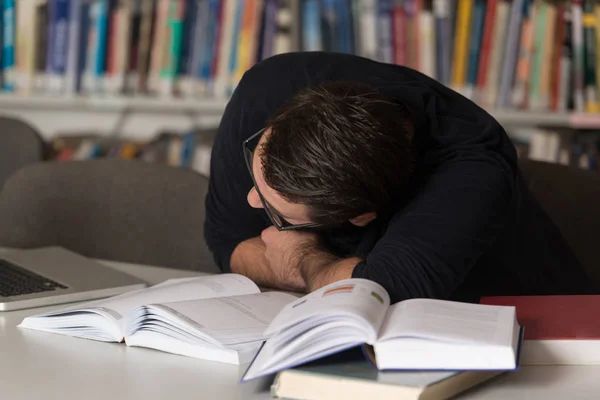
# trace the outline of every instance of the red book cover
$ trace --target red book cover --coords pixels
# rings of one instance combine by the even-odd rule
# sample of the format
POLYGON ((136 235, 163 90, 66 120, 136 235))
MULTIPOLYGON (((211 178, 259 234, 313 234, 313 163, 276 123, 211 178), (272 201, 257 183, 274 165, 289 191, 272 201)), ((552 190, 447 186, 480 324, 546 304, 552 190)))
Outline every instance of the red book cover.
POLYGON ((484 90, 485 87, 488 69, 488 62, 490 57, 495 18, 495 14, 497 5, 497 0, 488 0, 487 5, 484 23, 484 27, 478 70, 476 85, 479 90, 484 90))
POLYGON ((520 325, 525 327, 524 340, 600 340, 600 295, 572 295, 570 296, 515 296, 493 297, 483 297, 479 303, 490 305, 515 306, 518 321, 520 325))

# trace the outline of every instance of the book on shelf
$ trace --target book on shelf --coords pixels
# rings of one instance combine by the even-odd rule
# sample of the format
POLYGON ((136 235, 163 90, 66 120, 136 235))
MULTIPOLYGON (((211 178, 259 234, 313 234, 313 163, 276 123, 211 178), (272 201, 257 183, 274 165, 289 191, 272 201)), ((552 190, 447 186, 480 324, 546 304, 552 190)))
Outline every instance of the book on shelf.
POLYGON ((348 279, 328 285, 286 305, 270 323, 264 335, 268 337, 241 380, 247 381, 266 375, 275 373, 362 345, 366 356, 378 370, 513 370, 517 368, 522 331, 516 319, 514 307, 480 305, 429 299, 410 299, 392 305, 385 289, 377 283, 362 279, 348 279))
POLYGON ((235 274, 219 275, 169 280, 151 287, 134 291, 110 298, 76 305, 57 311, 26 317, 19 326, 25 328, 104 342, 123 342, 129 346, 144 347, 186 356, 234 364, 244 364, 251 360, 264 340, 265 329, 278 312, 287 304, 296 299, 293 295, 280 292, 263 292, 248 278, 235 274))
POLYGON ((501 371, 376 371, 367 361, 348 361, 340 362, 327 360, 328 362, 289 369, 278 373, 270 389, 273 397, 292 400, 325 400, 336 398, 351 400, 361 400, 366 398, 381 399, 410 400, 442 400, 451 398, 475 386, 502 374, 501 371))
POLYGON ((594 295, 555 295, 553 296, 509 296, 487 297, 482 298, 480 303, 490 305, 512 306, 516 307, 517 317, 519 321, 525 328, 521 359, 521 365, 600 365, 600 321, 594 316, 600 305, 600 296, 594 295))

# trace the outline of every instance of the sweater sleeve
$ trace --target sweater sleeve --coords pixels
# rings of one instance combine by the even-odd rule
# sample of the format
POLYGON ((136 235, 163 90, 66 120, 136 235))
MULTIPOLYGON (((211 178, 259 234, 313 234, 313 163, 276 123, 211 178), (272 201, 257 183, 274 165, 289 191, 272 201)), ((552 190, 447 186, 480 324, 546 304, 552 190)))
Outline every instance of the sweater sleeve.
POLYGON ((424 101, 425 122, 422 127, 426 150, 418 167, 423 174, 418 190, 404 208, 393 216, 384 234, 363 262, 357 265, 352 276, 373 280, 385 287, 394 301, 417 297, 448 298, 460 284, 481 255, 489 248, 502 231, 504 223, 512 214, 516 181, 516 152, 504 130, 492 117, 466 99, 447 89, 433 85, 433 94, 424 101))

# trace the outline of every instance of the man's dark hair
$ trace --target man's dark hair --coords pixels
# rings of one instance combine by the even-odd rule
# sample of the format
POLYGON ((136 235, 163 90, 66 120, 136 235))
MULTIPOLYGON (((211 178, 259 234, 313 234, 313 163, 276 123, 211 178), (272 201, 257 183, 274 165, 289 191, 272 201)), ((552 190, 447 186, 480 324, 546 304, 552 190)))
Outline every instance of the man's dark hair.
POLYGON ((267 125, 272 131, 260 151, 263 163, 263 171, 266 183, 289 201, 309 206, 312 220, 322 224, 336 224, 370 211, 381 212, 389 207, 393 191, 401 190, 412 174, 414 159, 411 143, 413 124, 407 109, 368 85, 341 81, 334 81, 305 89, 296 94, 273 115, 267 125))

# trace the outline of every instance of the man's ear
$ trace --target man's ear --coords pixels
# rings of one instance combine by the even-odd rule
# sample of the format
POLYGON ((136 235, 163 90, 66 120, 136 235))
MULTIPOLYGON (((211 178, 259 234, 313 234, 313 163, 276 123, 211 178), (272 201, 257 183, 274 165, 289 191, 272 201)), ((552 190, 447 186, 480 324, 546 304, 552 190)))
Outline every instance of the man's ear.
POLYGON ((353 224, 360 227, 365 226, 376 218, 377 216, 376 212, 368 212, 355 217, 350 219, 349 221, 353 224))

